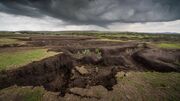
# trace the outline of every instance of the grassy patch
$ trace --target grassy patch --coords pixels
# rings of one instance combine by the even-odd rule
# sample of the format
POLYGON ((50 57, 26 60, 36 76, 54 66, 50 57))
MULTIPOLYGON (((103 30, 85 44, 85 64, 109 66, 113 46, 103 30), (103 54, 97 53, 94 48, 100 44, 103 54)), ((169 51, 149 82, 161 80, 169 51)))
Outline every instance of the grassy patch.
POLYGON ((180 49, 180 43, 160 43, 156 45, 159 47, 162 48, 171 48, 180 49))
POLYGON ((84 49, 86 50, 79 51, 75 54, 73 54, 74 57, 80 59, 84 57, 85 56, 96 56, 97 58, 101 58, 101 53, 99 49, 95 49, 95 51, 91 51, 88 49, 84 49))
POLYGON ((32 50, 26 50, 14 52, 4 52, 0 53, 0 70, 5 70, 18 67, 29 63, 33 61, 36 61, 47 57, 52 56, 58 53, 52 52, 47 52, 47 49, 34 49, 32 50))
POLYGON ((11 87, 4 89, 0 91, 0 96, 1 94, 0 99, 2 101, 12 101, 12 99, 18 101, 42 101, 42 98, 45 91, 42 87, 34 87, 36 88, 28 87, 18 87, 14 86, 12 87, 11 87))
POLYGON ((180 97, 179 98, 180 88, 180 74, 178 73, 153 73, 147 72, 149 73, 146 73, 145 72, 144 77, 151 86, 155 89, 159 90, 160 92, 164 92, 165 96, 166 94, 165 98, 169 101, 178 101, 180 97))
POLYGON ((4 45, 13 44, 22 44, 23 42, 24 41, 20 41, 16 39, 6 38, 0 38, 0 45, 4 45))
POLYGON ((138 101, 178 101, 180 98, 179 94, 180 92, 180 73, 167 73, 149 72, 131 72, 127 73, 127 76, 123 77, 122 78, 122 74, 117 75, 118 84, 114 87, 114 89, 113 94, 116 95, 116 100, 131 100, 135 99, 138 101))
POLYGON ((123 41, 125 40, 112 39, 100 38, 102 39, 97 39, 97 41, 102 41, 115 42, 129 42, 131 40, 123 41))
POLYGON ((43 89, 41 88, 37 88, 32 90, 26 89, 22 92, 24 92, 24 97, 23 95, 24 101, 41 101, 43 93, 43 89))

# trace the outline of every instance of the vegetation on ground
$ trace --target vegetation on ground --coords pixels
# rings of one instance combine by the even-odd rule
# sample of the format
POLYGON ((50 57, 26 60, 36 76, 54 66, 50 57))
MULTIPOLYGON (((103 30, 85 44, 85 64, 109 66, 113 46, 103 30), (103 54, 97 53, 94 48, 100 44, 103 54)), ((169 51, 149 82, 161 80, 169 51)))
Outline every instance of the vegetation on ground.
POLYGON ((126 40, 128 41, 117 39, 111 39, 101 38, 94 41, 101 41, 114 42, 128 42, 132 40, 126 40))
MULTIPOLYGON (((63 32, 59 31, 51 32, 42 31, 38 32, 22 31, 23 32, 18 32, 16 33, 21 33, 21 36, 38 35, 62 35, 85 36, 93 36, 97 38, 104 39, 116 39, 116 41, 117 43, 117 40, 124 41, 130 41, 134 40, 143 41, 165 41, 180 42, 179 39, 180 41, 180 34, 174 33, 146 33, 130 32, 109 32, 93 31, 74 31, 76 32, 71 31, 67 31, 63 32)), ((0 32, 0 37, 5 35, 6 36, 16 36, 18 35, 13 32, 0 32)))
POLYGON ((59 32, 45 33, 48 34, 65 35, 77 35, 77 36, 79 35, 94 36, 98 38, 113 39, 119 39, 125 41, 132 40, 145 41, 149 41, 151 40, 156 41, 160 40, 165 41, 171 41, 176 42, 178 41, 179 43, 180 38, 180 34, 176 34, 170 33, 172 34, 163 33, 165 34, 159 33, 144 33, 128 32, 100 32, 96 31, 92 32, 94 31, 90 32, 85 32, 81 31, 83 32, 59 32))
POLYGON ((20 41, 16 39, 6 38, 0 38, 0 45, 4 45, 15 44, 22 44, 23 42, 24 41, 20 41))
POLYGON ((171 48, 172 50, 172 48, 176 49, 180 49, 180 43, 160 43, 155 45, 159 46, 157 47, 164 48, 171 48))
POLYGON ((1 52, 0 55, 0 70, 6 70, 19 67, 32 62, 33 61, 37 61, 47 57, 52 56, 58 53, 52 52, 47 52, 47 49, 33 49, 31 50, 25 50, 14 52, 1 52))
POLYGON ((19 87, 14 86, 7 88, 0 91, 0 96, 1 94, 0 99, 2 101, 2 100, 5 101, 13 101, 11 100, 18 101, 42 101, 42 98, 45 90, 41 87, 34 87, 36 88, 30 87, 19 87))
POLYGON ((87 56, 94 56, 98 58, 101 58, 101 53, 99 49, 95 49, 95 51, 92 51, 88 49, 84 49, 86 50, 79 51, 75 54, 73 54, 74 57, 79 59, 84 57, 87 56))
POLYGON ((114 97, 113 99, 116 101, 124 101, 131 100, 133 101, 135 99, 138 101, 178 101, 180 98, 179 94, 180 90, 180 73, 167 73, 149 72, 128 72, 125 77, 122 73, 120 73, 117 74, 118 84, 114 86, 114 90, 112 93, 114 97))

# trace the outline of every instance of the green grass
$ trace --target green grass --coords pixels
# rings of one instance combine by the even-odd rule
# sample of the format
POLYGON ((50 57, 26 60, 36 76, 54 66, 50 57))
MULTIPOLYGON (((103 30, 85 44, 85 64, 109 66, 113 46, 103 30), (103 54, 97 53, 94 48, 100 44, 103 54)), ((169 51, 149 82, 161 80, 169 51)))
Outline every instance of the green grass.
POLYGON ((41 88, 37 88, 32 90, 28 89, 26 89, 22 92, 24 92, 24 96, 23 97, 24 101, 41 101, 43 93, 43 89, 41 88))
POLYGON ((11 100, 20 101, 42 101, 43 95, 45 91, 42 87, 34 87, 36 88, 28 87, 19 87, 14 86, 7 88, 0 91, 0 96, 1 94, 0 99, 2 101, 13 101, 11 100))
POLYGON ((83 32, 60 32, 46 33, 49 34, 64 35, 80 35, 93 36, 99 38, 114 39, 119 39, 124 41, 125 39, 125 41, 129 40, 142 41, 148 41, 152 40, 151 41, 155 40, 158 41, 156 40, 160 41, 158 40, 166 41, 179 42, 180 38, 180 35, 178 34, 156 34, 144 33, 128 32, 85 32, 81 31, 83 32))
POLYGON ((169 48, 180 49, 180 43, 160 43, 156 45, 159 47, 162 48, 169 48))
POLYGON ((165 96, 164 97, 166 100, 171 101, 179 101, 180 95, 179 97, 180 89, 180 73, 159 73, 155 72, 157 73, 153 73, 147 72, 149 73, 144 73, 144 77, 147 83, 148 81, 149 85, 150 83, 152 87, 157 90, 164 93, 165 96))
POLYGON ((60 96, 52 92, 50 92, 44 89, 44 87, 40 86, 32 87, 34 86, 13 86, 0 90, 0 101, 64 101, 66 100, 61 100, 57 98, 60 96))
POLYGON ((47 52, 47 49, 33 49, 31 50, 26 50, 14 52, 4 52, 0 53, 0 70, 6 70, 19 67, 20 66, 22 66, 29 63, 33 61, 36 61, 47 57, 52 56, 58 53, 52 52, 47 52))
POLYGON ((180 73, 167 73, 149 72, 129 72, 126 77, 121 77, 123 76, 119 74, 117 75, 118 83, 114 88, 113 94, 116 94, 116 100, 127 100, 129 99, 124 96, 130 96, 131 99, 135 99, 138 101, 160 101, 178 101, 180 98, 179 93, 180 95, 180 73))
POLYGON ((15 44, 20 44, 24 42, 22 41, 20 41, 16 39, 6 38, 0 38, 0 45, 15 44))
POLYGON ((78 51, 77 53, 73 54, 73 57, 80 59, 86 56, 94 56, 98 58, 101 58, 101 54, 102 54, 100 50, 99 49, 95 49, 95 51, 92 51, 88 49, 84 49, 86 50, 78 51))
POLYGON ((103 41, 107 42, 105 41, 110 42, 128 42, 132 40, 123 41, 125 40, 112 39, 100 38, 102 39, 98 39, 95 41, 103 41))

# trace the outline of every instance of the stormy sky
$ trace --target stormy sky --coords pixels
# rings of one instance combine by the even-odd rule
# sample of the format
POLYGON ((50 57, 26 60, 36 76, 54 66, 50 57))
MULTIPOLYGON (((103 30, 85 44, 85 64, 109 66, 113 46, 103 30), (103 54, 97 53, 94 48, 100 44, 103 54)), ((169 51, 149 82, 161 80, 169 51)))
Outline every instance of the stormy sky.
POLYGON ((178 28, 180 25, 180 0, 0 0, 0 30, 8 30, 12 31, 21 30, 45 30, 49 31, 64 30, 92 30, 113 31, 125 31, 148 32, 180 32, 180 28, 178 28))

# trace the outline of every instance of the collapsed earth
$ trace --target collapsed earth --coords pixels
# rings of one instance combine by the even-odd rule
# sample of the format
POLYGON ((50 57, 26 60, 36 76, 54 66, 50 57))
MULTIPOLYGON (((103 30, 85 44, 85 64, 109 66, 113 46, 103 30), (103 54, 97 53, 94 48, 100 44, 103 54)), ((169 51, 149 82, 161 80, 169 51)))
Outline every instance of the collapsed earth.
POLYGON ((156 100, 171 101, 178 101, 180 97, 180 35, 174 34, 169 35, 167 34, 155 34, 133 33, 94 32, 17 32, 1 32, 0 37, 0 101, 76 101, 134 101, 134 99, 141 101, 152 101, 156 100))

